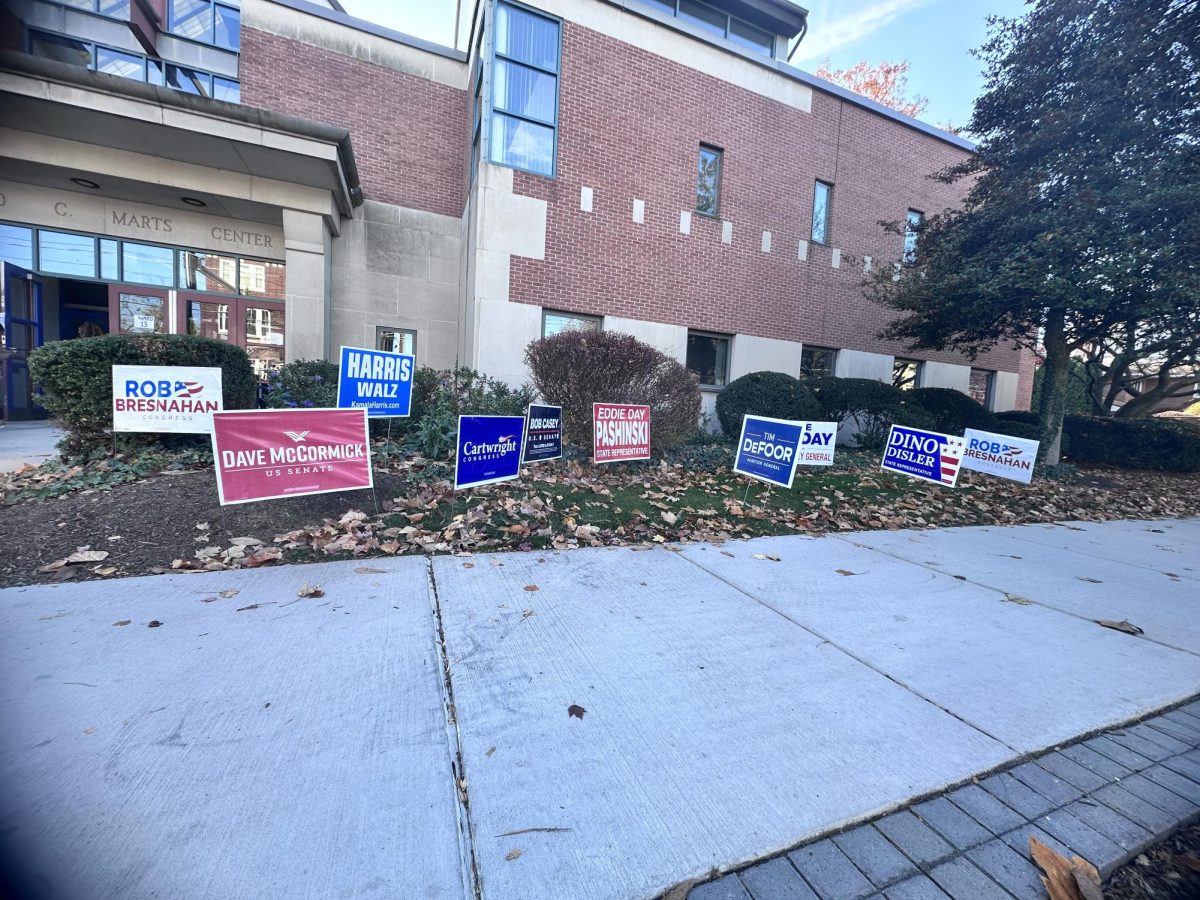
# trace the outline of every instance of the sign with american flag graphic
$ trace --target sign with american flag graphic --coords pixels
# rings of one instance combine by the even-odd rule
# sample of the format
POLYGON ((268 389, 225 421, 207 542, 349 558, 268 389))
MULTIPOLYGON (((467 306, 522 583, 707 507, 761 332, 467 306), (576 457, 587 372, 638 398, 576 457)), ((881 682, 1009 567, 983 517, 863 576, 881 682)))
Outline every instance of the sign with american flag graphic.
POLYGON ((192 433, 211 434, 213 413, 222 411, 222 370, 216 367, 113 365, 112 370, 113 408, 113 430, 124 432, 192 433))
POLYGON ((1031 480, 1039 448, 1039 441, 972 429, 966 429, 964 436, 966 446, 961 467, 1028 484, 1031 480))
POLYGON ((955 488, 965 445, 965 438, 896 425, 892 424, 882 462, 882 469, 955 488))

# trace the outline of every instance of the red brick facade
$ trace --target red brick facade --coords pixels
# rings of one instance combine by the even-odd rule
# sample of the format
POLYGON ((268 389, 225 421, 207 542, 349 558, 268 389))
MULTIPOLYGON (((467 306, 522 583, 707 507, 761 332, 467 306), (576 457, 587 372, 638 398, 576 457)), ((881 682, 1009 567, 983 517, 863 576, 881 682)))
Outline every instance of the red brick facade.
POLYGON ((349 128, 365 198, 450 216, 463 215, 466 154, 463 123, 469 116, 466 92, 417 76, 246 26, 241 29, 240 79, 243 104, 349 128))
MULTIPOLYGON (((546 260, 512 259, 510 299, 568 311, 643 319, 732 334, 743 333, 837 348, 910 355, 901 344, 879 342, 876 336, 886 319, 883 310, 863 297, 863 255, 886 262, 900 257, 901 238, 883 233, 879 220, 902 220, 910 207, 930 214, 957 203, 961 192, 925 176, 961 159, 965 151, 817 90, 809 114, 569 22, 564 22, 557 179, 516 172, 515 192, 548 200, 546 260), (724 148, 719 218, 733 222, 732 245, 721 242, 721 222, 692 213, 691 235, 679 234, 680 210, 694 210, 697 154, 701 142, 724 148), (797 241, 809 238, 815 178, 833 183, 830 247, 810 244, 807 262, 797 260, 797 241), (594 189, 593 212, 579 211, 580 186, 594 189), (632 199, 646 201, 644 225, 632 222, 632 199), (772 232, 771 253, 761 253, 762 231, 772 232), (831 268, 831 247, 843 251, 840 270, 831 268)), ((974 363, 977 367, 1017 371, 1017 353, 1007 348, 990 351, 974 363)), ((957 354, 921 354, 920 358, 963 363, 957 354)))

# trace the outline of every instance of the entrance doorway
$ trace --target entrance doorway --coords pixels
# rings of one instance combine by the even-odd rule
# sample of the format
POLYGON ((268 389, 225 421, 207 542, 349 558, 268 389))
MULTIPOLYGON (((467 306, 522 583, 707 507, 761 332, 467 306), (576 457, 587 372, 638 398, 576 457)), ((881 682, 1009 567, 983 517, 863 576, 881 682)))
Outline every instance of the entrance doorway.
POLYGON ((0 345, 0 356, 3 360, 3 398, 5 419, 24 420, 46 417, 45 409, 34 402, 32 384, 28 369, 28 354, 43 343, 43 304, 41 279, 27 270, 4 262, 2 282, 4 304, 3 341, 0 345))

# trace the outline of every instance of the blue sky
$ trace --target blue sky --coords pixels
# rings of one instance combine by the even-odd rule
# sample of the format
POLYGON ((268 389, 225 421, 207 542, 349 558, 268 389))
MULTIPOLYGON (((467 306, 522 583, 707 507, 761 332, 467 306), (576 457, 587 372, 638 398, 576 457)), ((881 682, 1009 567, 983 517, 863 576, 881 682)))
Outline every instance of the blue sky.
MULTIPOLYGON (((929 99, 929 106, 922 118, 932 123, 963 126, 969 119, 972 102, 982 83, 978 62, 968 52, 985 40, 987 15, 1017 16, 1023 12, 1025 0, 808 0, 810 31, 792 61, 801 68, 811 71, 828 55, 834 68, 845 68, 865 59, 868 63, 909 61, 909 91, 929 99)), ((456 0, 341 0, 350 14, 436 43, 453 44, 456 0)))

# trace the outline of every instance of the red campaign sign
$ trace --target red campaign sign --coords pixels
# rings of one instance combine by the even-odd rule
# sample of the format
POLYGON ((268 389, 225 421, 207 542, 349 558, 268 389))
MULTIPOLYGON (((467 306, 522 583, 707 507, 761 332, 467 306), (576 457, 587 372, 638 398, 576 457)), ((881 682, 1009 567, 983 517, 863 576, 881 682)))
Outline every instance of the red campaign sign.
POLYGON ((288 409, 214 412, 212 440, 220 505, 236 504, 259 500, 373 487, 366 409, 288 409))
POLYGON ((641 405, 593 403, 594 444, 594 462, 601 463, 650 459, 650 407, 641 405))

